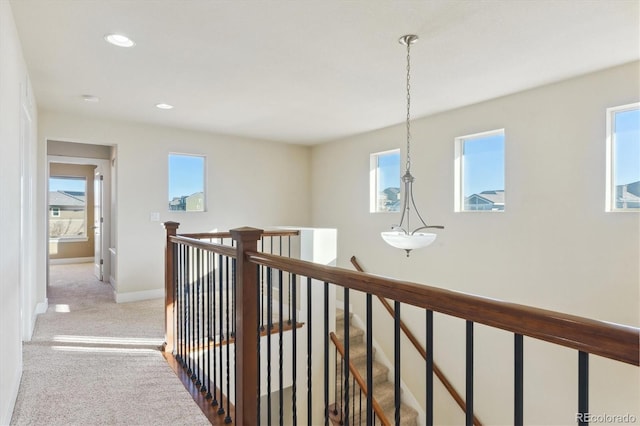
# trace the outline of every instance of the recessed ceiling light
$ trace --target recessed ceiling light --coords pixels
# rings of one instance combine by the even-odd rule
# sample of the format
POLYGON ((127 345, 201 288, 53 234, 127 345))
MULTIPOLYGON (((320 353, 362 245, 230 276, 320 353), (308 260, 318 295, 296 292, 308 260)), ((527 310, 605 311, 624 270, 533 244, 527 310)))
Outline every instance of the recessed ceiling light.
POLYGON ((82 99, 87 102, 91 102, 95 103, 100 101, 99 97, 92 95, 84 94, 86 95, 82 95, 82 99))
POLYGON ((135 42, 126 36, 119 34, 108 34, 103 38, 108 42, 116 46, 121 47, 133 47, 135 44, 135 42))
POLYGON ((158 103, 160 104, 156 104, 156 107, 160 109, 169 110, 174 108, 174 106, 169 104, 163 103, 158 103))

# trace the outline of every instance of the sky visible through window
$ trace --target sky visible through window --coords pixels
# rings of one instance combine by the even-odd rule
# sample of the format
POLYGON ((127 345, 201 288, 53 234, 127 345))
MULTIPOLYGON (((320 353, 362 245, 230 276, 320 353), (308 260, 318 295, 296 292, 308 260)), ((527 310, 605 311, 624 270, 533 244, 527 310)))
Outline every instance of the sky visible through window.
POLYGON ((464 197, 490 190, 505 190, 504 162, 504 134, 500 133, 477 137, 464 141, 463 150, 463 174, 464 180, 463 185, 464 197))
POLYGON ((615 133, 614 158, 615 168, 614 185, 624 185, 635 182, 640 181, 640 109, 624 111, 615 113, 615 133))
POLYGON ((198 192, 202 192, 204 183, 204 157, 192 155, 181 155, 171 154, 169 157, 169 184, 168 197, 170 202, 175 197, 188 196, 198 192))
POLYGON ((399 150, 378 156, 379 180, 379 184, 378 191, 380 191, 390 187, 395 188, 400 188, 400 175, 398 172, 398 166, 400 163, 400 154, 399 150))
POLYGON ((49 191, 67 191, 80 192, 84 193, 86 189, 85 186, 86 180, 83 178, 56 177, 55 177, 51 177, 49 180, 49 191))

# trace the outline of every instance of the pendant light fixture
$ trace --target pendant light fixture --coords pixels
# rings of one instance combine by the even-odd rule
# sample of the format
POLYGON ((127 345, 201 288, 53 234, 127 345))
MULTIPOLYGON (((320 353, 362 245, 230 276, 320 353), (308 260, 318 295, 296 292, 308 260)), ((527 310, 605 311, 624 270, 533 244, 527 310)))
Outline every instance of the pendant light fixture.
POLYGON ((410 91, 410 47, 418 41, 418 35, 403 35, 399 40, 399 43, 405 45, 407 49, 406 100, 407 98, 406 119, 406 136, 407 140, 406 151, 406 167, 405 174, 401 177, 404 184, 404 200, 401 220, 398 225, 393 225, 391 231, 381 233, 382 238, 391 246, 405 250, 408 258, 410 251, 428 246, 435 241, 437 234, 422 231, 433 228, 444 229, 444 226, 436 225, 427 225, 418 211, 413 197, 412 186, 415 179, 411 173, 411 160, 410 141, 411 137, 410 128, 410 106, 411 102, 410 91), (411 231, 411 207, 420 222, 416 228, 411 231))

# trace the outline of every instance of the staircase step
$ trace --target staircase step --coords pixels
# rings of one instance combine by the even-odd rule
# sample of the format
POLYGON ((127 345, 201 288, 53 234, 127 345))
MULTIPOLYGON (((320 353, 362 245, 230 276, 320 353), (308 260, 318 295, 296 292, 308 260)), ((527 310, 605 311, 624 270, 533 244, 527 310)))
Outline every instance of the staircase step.
MULTIPOLYGON (((343 321, 344 319, 344 310, 339 308, 336 308, 336 321, 343 321)), ((349 314, 349 315, 350 320, 353 316, 353 312, 350 311, 349 314)))
MULTIPOLYGON (((363 341, 364 331, 360 328, 350 324, 349 329, 349 333, 350 345, 358 343, 363 341)), ((336 323, 336 333, 335 331, 336 336, 340 341, 344 343, 344 322, 340 321, 336 323)))
MULTIPOLYGON (((366 363, 366 357, 367 353, 366 350, 366 346, 362 341, 356 344, 350 345, 349 356, 351 362, 355 364, 361 364, 366 363)), ((375 360, 375 355, 376 349, 372 348, 373 356, 375 360)), ((341 358, 338 353, 338 359, 335 360, 339 364, 341 358)))

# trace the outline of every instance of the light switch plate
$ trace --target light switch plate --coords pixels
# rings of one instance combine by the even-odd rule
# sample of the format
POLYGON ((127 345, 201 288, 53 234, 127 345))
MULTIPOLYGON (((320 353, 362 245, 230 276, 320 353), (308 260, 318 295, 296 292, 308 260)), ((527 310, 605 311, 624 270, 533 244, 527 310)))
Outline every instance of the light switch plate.
POLYGON ((158 212, 154 212, 150 213, 150 221, 155 222, 161 221, 160 220, 160 213, 158 212))

